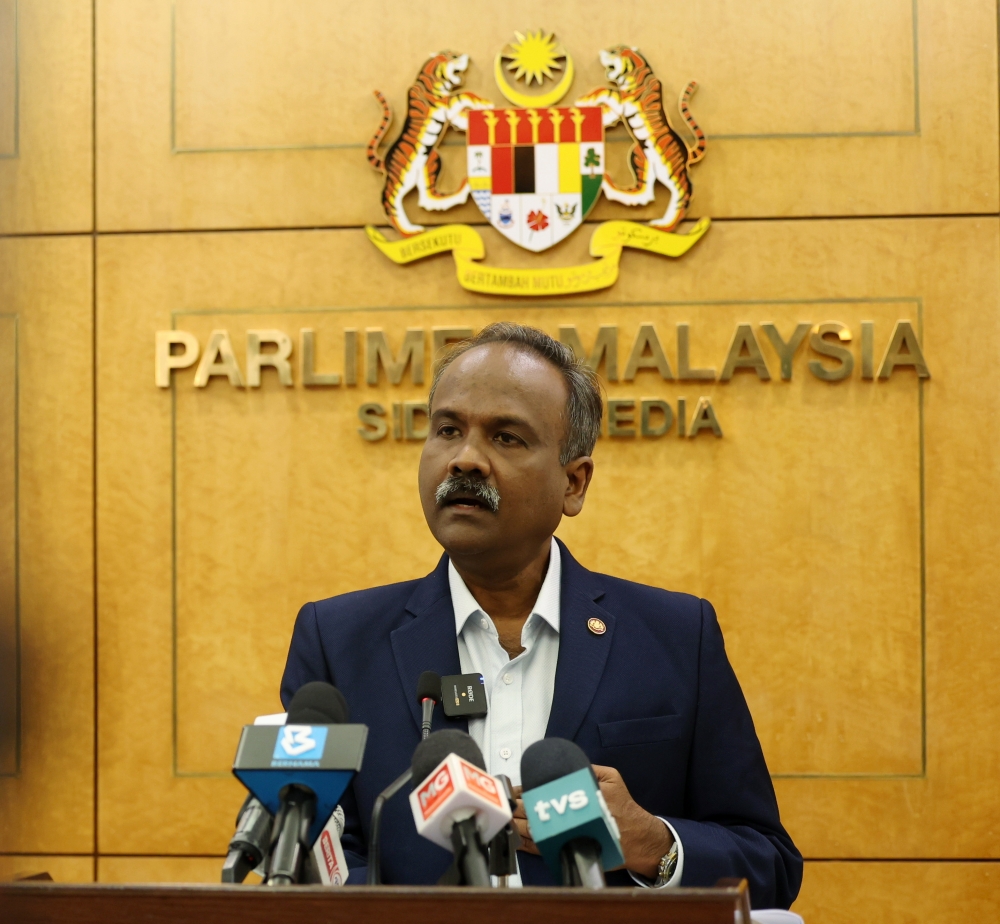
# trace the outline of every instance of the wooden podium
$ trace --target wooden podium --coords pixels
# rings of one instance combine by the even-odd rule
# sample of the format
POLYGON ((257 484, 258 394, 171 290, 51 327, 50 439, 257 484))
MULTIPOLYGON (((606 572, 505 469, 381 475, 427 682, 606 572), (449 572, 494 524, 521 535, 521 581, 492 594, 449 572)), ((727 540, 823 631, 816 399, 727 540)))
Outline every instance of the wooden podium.
POLYGON ((333 889, 316 886, 282 888, 230 885, 65 885, 36 882, 0 884, 0 921, 24 924, 228 924, 448 924, 684 924, 749 924, 749 895, 746 882, 732 880, 709 889, 680 888, 667 890, 611 889, 600 891, 559 888, 496 889, 392 886, 333 889))

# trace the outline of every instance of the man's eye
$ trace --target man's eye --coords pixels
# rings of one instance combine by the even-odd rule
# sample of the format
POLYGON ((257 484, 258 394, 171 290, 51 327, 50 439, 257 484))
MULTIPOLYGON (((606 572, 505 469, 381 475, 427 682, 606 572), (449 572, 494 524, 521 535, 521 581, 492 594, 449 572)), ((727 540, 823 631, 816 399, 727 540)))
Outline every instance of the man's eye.
POLYGON ((513 445, 521 442, 520 440, 512 434, 505 432, 499 432, 496 437, 497 440, 506 445, 513 445))
POLYGON ((439 436, 446 437, 450 437, 455 435, 459 432, 454 426, 448 425, 443 425, 437 431, 439 436))

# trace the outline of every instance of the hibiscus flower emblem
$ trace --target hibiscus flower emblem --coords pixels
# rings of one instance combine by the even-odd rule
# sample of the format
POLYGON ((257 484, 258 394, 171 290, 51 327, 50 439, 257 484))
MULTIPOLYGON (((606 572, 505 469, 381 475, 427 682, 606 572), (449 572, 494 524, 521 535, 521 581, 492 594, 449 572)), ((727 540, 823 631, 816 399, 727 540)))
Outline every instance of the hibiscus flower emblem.
POLYGON ((527 222, 530 228, 534 231, 541 231, 548 227, 549 222, 546 214, 540 210, 528 212, 527 222))

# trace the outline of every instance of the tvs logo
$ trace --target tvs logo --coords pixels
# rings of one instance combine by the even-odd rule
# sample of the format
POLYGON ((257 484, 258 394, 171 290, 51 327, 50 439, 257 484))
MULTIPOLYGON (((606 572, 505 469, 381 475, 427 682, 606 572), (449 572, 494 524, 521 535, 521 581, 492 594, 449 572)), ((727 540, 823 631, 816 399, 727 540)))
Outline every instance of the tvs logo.
POLYGON ((435 812, 438 807, 450 797, 455 790, 455 785, 448 766, 444 765, 435 773, 433 777, 418 790, 418 800, 424 820, 428 819, 435 812))
POLYGON ((376 90, 384 115, 366 150, 370 164, 385 176, 381 201, 387 219, 401 239, 392 241, 372 225, 365 229, 371 241, 390 259, 401 264, 442 252, 453 252, 460 284, 468 290, 494 294, 530 296, 592 291, 614 284, 623 247, 630 247, 672 257, 682 256, 708 231, 710 220, 703 217, 689 233, 677 233, 693 194, 689 169, 706 155, 706 138, 688 107, 698 83, 690 81, 679 98, 677 112, 686 129, 681 135, 663 105, 661 84, 647 59, 634 46, 618 45, 598 53, 608 82, 568 105, 556 106, 568 91, 574 75, 573 59, 551 32, 518 33, 496 56, 492 73, 500 91, 516 108, 497 108, 492 101, 461 89, 469 63, 469 55, 442 52, 427 60, 409 90, 407 112, 400 134, 381 156, 378 152, 393 115, 388 101, 376 90), (655 201, 657 183, 667 189, 668 202, 662 215, 644 224, 618 220, 604 222, 595 229, 589 251, 599 260, 582 266, 541 269, 494 269, 475 262, 485 255, 483 239, 471 225, 452 224, 431 231, 411 220, 404 206, 405 196, 415 189, 422 209, 441 212, 466 203, 470 195, 495 230, 516 244, 537 253, 554 246, 579 228, 602 194, 609 200, 627 206, 647 206, 655 201), (437 148, 450 128, 467 134, 467 175, 454 193, 437 188, 442 162, 437 148), (606 172, 605 130, 622 123, 633 143, 619 173, 628 173, 628 182, 618 183, 606 172), (553 209, 561 221, 552 225, 553 209))
POLYGON ((304 760, 317 761, 321 759, 324 751, 328 729, 321 726, 285 725, 278 736, 272 756, 274 760, 304 760))
POLYGON ((461 763, 466 786, 473 793, 483 797, 502 808, 503 802, 493 777, 481 771, 477 768, 463 760, 461 763))

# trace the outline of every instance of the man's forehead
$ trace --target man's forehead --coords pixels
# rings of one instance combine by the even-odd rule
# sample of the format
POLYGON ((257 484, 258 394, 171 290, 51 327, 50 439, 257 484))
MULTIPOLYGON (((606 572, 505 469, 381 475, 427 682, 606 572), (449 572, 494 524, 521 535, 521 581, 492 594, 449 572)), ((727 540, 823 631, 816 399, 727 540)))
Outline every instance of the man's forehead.
MULTIPOLYGON (((446 368, 438 384, 438 391, 460 391, 480 385, 493 389, 501 389, 513 395, 528 391, 533 392, 543 383, 549 388, 564 380, 560 371, 548 361, 530 350, 509 343, 490 343, 474 347, 458 357, 446 368)), ((563 398, 565 394, 565 384, 561 391, 563 398)))

